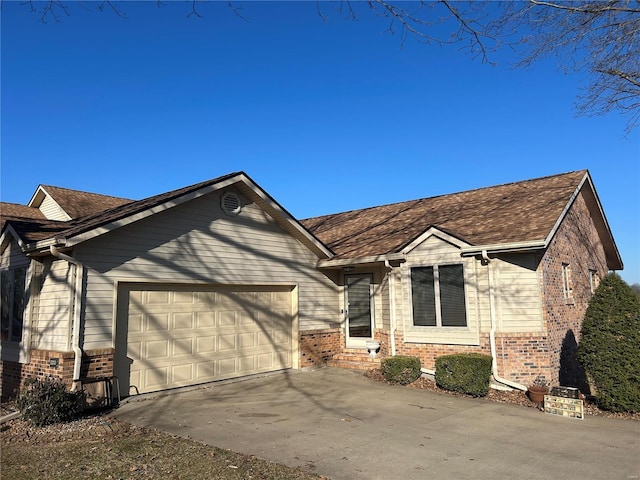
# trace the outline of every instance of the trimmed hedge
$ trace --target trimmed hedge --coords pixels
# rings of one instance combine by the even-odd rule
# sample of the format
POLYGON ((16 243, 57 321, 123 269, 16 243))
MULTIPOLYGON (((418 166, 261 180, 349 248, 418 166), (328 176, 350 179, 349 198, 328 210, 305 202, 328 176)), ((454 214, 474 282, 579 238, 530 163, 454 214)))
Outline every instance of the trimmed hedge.
POLYGON ((421 375, 421 363, 419 357, 397 355, 395 356, 386 358, 382 360, 381 367, 381 371, 385 379, 388 383, 406 385, 411 383, 418 379, 421 375))
POLYGON ((487 395, 489 390, 491 375, 492 357, 484 354, 470 353, 472 354, 458 354, 446 355, 438 357, 435 362, 436 368, 435 377, 437 386, 447 390, 466 394, 478 397, 487 395))
POLYGON ((612 411, 627 412, 640 412, 640 299, 633 289, 616 274, 612 273, 603 278, 590 301, 586 312, 577 353, 578 360, 582 365, 595 389, 595 400, 600 408, 612 411))

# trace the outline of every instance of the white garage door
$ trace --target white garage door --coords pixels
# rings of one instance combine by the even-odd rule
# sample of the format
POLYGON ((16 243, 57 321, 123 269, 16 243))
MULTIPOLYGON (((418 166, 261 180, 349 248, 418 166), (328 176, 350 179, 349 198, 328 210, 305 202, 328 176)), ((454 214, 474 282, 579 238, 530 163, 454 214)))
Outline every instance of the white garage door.
POLYGON ((128 328, 127 351, 131 392, 142 393, 292 367, 292 330, 293 324, 291 287, 239 287, 221 288, 158 286, 146 286, 127 288, 127 310, 128 328))

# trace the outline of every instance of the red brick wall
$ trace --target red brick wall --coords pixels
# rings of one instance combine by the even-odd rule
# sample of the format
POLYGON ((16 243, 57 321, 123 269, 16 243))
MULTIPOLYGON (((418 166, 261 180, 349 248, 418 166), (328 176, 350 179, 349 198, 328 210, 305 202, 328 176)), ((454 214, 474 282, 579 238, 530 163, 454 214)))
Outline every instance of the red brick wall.
MULTIPOLYGON (((540 371, 546 371, 549 367, 547 340, 546 336, 539 334, 504 334, 496 333, 496 357, 499 375, 506 379, 526 386, 533 381, 540 371)), ((488 333, 480 337, 480 345, 459 345, 416 343, 403 343, 403 335, 401 331, 397 331, 395 336, 396 340, 396 354, 420 357, 422 367, 434 370, 436 358, 443 355, 466 353, 479 353, 491 356, 490 342, 488 333)), ((383 345, 381 356, 389 356, 391 349, 385 350, 383 345)))
MULTIPOLYGON (((2 378, 0 395, 3 400, 13 397, 16 391, 27 378, 36 377, 53 377, 60 378, 70 389, 72 385, 75 356, 73 352, 65 352, 41 350, 31 350, 29 363, 23 364, 5 361, 0 362, 0 373, 2 378), (51 367, 48 362, 52 358, 58 358, 58 367, 51 367)), ((92 350, 84 352, 81 370, 81 378, 91 378, 113 375, 113 365, 114 349, 102 349, 100 350, 92 350)))
POLYGON ((299 340, 300 360, 300 368, 316 366, 322 365, 332 358, 334 354, 341 352, 344 342, 344 334, 340 328, 301 331, 299 340))
POLYGON ((579 194, 545 253, 540 264, 543 296, 542 303, 544 324, 547 334, 550 359, 549 372, 543 372, 552 383, 570 386, 581 386, 568 384, 582 382, 580 370, 575 359, 575 349, 580 338, 582 322, 591 296, 590 270, 595 270, 601 278, 605 276, 608 270, 604 251, 582 194, 579 194), (564 295, 562 272, 562 263, 570 265, 573 293, 573 302, 567 302, 564 295))

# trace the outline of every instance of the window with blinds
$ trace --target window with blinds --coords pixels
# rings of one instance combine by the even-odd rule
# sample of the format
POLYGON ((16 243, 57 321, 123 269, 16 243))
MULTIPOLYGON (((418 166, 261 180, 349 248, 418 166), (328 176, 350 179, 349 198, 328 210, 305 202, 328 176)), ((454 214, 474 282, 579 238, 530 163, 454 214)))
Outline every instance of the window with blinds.
POLYGON ((464 270, 461 264, 441 265, 411 268, 411 283, 413 314, 413 325, 418 326, 459 327, 467 327, 464 285, 464 270))

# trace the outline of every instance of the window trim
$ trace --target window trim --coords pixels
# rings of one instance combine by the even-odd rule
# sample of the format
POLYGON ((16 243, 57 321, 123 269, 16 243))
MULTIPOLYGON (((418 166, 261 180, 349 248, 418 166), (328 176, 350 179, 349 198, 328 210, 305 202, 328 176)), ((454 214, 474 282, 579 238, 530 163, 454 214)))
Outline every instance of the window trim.
POLYGON ((562 278, 563 290, 564 298, 567 304, 574 304, 573 289, 571 270, 570 263, 562 262, 562 278))
POLYGON ((424 265, 420 264, 409 266, 408 278, 409 280, 409 304, 411 307, 411 329, 437 329, 441 331, 469 330, 470 326, 470 321, 468 309, 468 294, 464 262, 452 262, 450 263, 444 263, 424 265), (462 268, 462 290, 464 305, 465 325, 459 325, 451 326, 442 324, 442 311, 439 267, 458 266, 462 268), (413 293, 413 269, 432 268, 433 272, 434 305, 436 320, 436 325, 415 325, 413 293))
POLYGON ((599 274, 597 270, 595 269, 589 269, 589 273, 590 289, 591 294, 594 294, 600 283, 601 279, 599 274))

